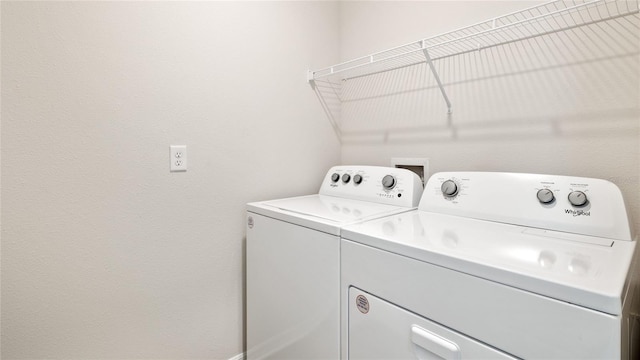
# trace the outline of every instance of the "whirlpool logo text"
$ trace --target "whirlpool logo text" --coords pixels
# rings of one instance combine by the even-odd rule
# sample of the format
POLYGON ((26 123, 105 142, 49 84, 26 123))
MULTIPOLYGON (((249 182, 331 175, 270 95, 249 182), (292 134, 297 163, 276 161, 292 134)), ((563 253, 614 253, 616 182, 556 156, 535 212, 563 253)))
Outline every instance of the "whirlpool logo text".
POLYGON ((589 211, 579 210, 565 209, 565 213, 573 215, 574 217, 579 216, 590 216, 590 212, 589 211))

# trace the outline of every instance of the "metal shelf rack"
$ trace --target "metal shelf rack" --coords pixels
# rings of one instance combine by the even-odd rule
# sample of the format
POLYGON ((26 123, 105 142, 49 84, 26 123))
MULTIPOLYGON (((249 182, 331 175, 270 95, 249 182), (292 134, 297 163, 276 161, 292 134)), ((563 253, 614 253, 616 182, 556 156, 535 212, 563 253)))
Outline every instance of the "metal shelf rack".
MULTIPOLYGON (((452 114, 452 105, 442 81, 433 64, 436 61, 486 49, 542 37, 547 38, 552 34, 578 29, 585 26, 592 26, 604 22, 625 22, 621 25, 625 32, 631 33, 632 41, 640 41, 637 20, 631 21, 627 17, 636 18, 639 11, 639 0, 557 0, 498 17, 450 32, 416 41, 318 70, 309 70, 308 81, 317 94, 323 107, 336 131, 340 135, 339 123, 333 114, 335 106, 333 99, 340 101, 340 88, 343 83, 349 80, 392 71, 420 64, 427 64, 434 79, 441 92, 449 114, 452 114)), ((610 56, 605 50, 604 56, 610 56)))

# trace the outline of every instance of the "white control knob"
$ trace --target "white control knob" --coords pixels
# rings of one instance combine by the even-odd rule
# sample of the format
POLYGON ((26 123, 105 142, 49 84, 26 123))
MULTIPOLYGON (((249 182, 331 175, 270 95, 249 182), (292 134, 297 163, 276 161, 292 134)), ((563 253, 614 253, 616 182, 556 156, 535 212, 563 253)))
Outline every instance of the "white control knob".
POLYGON ((445 197, 453 197, 457 195, 458 191, 458 187, 456 183, 452 180, 447 180, 441 184, 441 190, 442 192, 445 197))
POLYGON ((574 206, 578 207, 586 205, 588 201, 588 199, 585 193, 581 191, 573 191, 568 195, 568 199, 570 203, 574 206))
POLYGON ((537 193, 537 197, 540 202, 544 204, 548 204, 554 201, 555 199, 554 195, 552 191, 548 189, 540 189, 537 193))
POLYGON ((394 176, 390 175, 387 175, 383 177, 382 181, 382 185, 385 190, 390 190, 394 188, 396 184, 396 180, 394 176))

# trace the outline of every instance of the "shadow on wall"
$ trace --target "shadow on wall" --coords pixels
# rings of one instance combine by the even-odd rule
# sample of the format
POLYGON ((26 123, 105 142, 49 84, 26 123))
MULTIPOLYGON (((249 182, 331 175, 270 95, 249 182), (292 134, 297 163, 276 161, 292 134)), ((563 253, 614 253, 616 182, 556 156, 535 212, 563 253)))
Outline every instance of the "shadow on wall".
POLYGON ((561 137, 599 138, 608 137, 626 137, 637 138, 640 131, 640 125, 638 121, 640 117, 640 111, 637 107, 632 109, 614 109, 597 113, 576 114, 559 117, 539 118, 529 117, 513 118, 501 120, 488 120, 471 124, 434 126, 418 126, 402 128, 342 132, 342 144, 360 144, 365 145, 426 143, 472 141, 529 140, 554 136, 561 137))
POLYGON ((637 136, 640 126, 637 120, 640 115, 640 38, 637 30, 640 26, 640 17, 636 14, 613 22, 597 23, 489 47, 434 59, 433 64, 453 108, 450 115, 443 95, 429 66, 423 61, 411 59, 411 63, 376 72, 344 78, 315 80, 315 89, 344 144, 377 144, 445 141, 492 140, 557 136, 563 137, 576 136, 637 136))

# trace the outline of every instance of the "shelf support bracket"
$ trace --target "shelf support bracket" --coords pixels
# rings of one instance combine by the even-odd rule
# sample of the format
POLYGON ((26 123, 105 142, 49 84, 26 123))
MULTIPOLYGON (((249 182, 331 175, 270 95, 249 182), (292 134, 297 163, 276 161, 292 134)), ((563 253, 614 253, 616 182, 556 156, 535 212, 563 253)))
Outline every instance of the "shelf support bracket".
POLYGON ((307 74, 307 80, 313 90, 318 98, 322 108, 326 115, 329 119, 331 125, 340 143, 342 143, 342 135, 340 127, 337 122, 329 106, 325 100, 320 90, 319 90, 315 80, 313 71, 309 70, 307 74))
POLYGON ((428 65, 433 75, 442 94, 447 106, 447 114, 452 114, 452 108, 451 103, 442 84, 442 83, 431 58, 428 52, 425 41, 423 39, 421 46, 428 65))
POLYGON ((315 83, 314 72, 310 70, 308 70, 307 73, 307 80, 310 85, 314 90, 316 85, 315 83))

